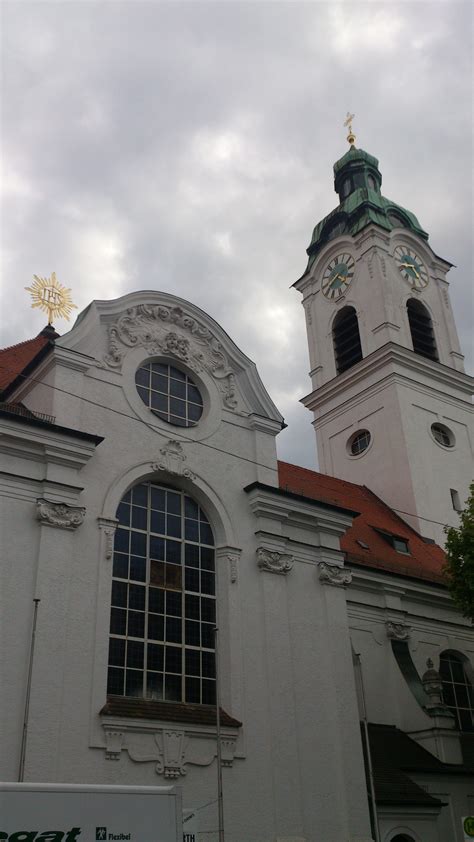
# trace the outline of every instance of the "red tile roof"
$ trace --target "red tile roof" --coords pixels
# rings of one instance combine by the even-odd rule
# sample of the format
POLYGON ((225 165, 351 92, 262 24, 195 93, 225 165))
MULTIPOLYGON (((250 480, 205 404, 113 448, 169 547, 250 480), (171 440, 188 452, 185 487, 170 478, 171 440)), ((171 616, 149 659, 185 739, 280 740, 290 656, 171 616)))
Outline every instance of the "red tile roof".
POLYGON ((47 345, 51 344, 51 339, 54 338, 51 331, 49 336, 41 333, 34 338, 6 348, 0 351, 0 390, 3 390, 12 383, 15 379, 35 358, 47 345))
POLYGON ((444 552, 438 545, 428 543, 386 504, 366 487, 287 463, 278 461, 279 488, 313 499, 347 508, 360 513, 354 520, 352 525, 341 540, 341 547, 346 554, 347 560, 370 567, 445 584, 442 569, 446 561, 444 552), (377 530, 408 540, 410 555, 397 552, 377 530), (369 546, 367 550, 361 547, 358 540, 369 546))

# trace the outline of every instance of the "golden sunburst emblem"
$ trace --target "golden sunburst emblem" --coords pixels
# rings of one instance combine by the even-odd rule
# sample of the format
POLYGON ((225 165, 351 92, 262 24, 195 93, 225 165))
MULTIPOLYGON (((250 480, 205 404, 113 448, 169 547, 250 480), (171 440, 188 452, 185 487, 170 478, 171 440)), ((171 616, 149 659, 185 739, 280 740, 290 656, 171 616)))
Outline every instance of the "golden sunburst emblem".
POLYGON ((54 316, 58 316, 69 320, 72 309, 78 307, 72 302, 71 295, 71 290, 65 287, 57 280, 55 272, 52 273, 50 278, 44 278, 34 275, 34 281, 30 287, 24 287, 30 294, 33 301, 32 308, 39 308, 48 313, 48 325, 51 325, 54 316))

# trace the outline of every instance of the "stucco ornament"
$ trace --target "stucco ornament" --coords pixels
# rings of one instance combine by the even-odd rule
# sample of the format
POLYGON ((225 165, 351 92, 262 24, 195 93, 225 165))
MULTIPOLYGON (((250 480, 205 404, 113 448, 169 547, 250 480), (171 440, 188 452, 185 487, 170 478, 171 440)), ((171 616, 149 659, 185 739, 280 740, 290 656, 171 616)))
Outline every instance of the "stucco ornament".
POLYGON ((197 372, 205 370, 217 380, 224 404, 228 409, 235 410, 238 405, 235 384, 235 376, 222 345, 208 328, 189 315, 181 307, 169 307, 161 305, 143 304, 128 309, 108 329, 108 350, 103 359, 107 367, 120 369, 128 348, 143 346, 151 354, 161 354, 175 357, 184 362, 193 370, 197 372))
POLYGON ((294 564, 294 557, 291 555, 275 551, 271 551, 265 548, 257 548, 257 563, 259 568, 263 571, 280 574, 287 574, 292 568, 294 564))
POLYGON ((386 626, 387 636, 391 639, 401 640, 404 641, 410 638, 411 627, 404 623, 398 623, 391 621, 387 621, 386 626))
POLYGON ((239 556, 236 554, 230 554, 226 557, 228 557, 230 573, 230 579, 231 583, 236 583, 238 580, 238 568, 239 556))
POLYGON ((110 518, 98 517, 97 520, 99 528, 103 531, 105 538, 105 556, 106 560, 111 560, 113 556, 114 540, 115 532, 119 521, 115 518, 110 518))
MULTIPOLYGON (((186 775, 188 764, 200 766, 207 766, 212 763, 216 755, 215 738, 204 735, 200 738, 194 738, 181 729, 164 729, 153 734, 154 746, 150 752, 141 752, 131 745, 126 746, 130 758, 135 762, 155 762, 155 773, 169 779, 175 779, 186 775)), ((221 742, 222 763, 226 766, 232 766, 235 750, 236 742, 234 738, 225 737, 221 742)))
POLYGON ((319 574, 319 578, 322 583, 341 587, 345 587, 351 583, 352 579, 352 572, 336 565, 327 564, 326 562, 321 562, 318 564, 319 574))
POLYGON ((151 467, 153 471, 163 471, 178 476, 182 476, 191 480, 195 480, 196 476, 185 464, 187 457, 183 450, 181 443, 176 440, 169 440, 160 450, 161 458, 152 464, 151 467))
POLYGON ((76 507, 61 503, 55 503, 42 498, 36 500, 37 506, 36 517, 42 524, 58 528, 70 530, 74 530, 81 526, 84 520, 86 511, 85 507, 76 507))
POLYGON ((427 669, 422 677, 422 681, 425 691, 430 698, 430 704, 443 705, 442 692, 442 680, 438 671, 434 669, 434 664, 431 658, 428 658, 426 662, 427 669))

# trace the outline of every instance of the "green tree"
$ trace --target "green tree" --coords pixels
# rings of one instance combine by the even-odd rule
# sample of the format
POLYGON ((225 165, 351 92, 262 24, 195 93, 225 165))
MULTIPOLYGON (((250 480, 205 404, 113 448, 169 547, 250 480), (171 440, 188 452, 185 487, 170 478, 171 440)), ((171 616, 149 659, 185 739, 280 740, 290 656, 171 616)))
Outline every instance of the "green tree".
POLYGON ((460 527, 445 527, 447 537, 446 546, 447 561, 444 571, 446 575, 449 590, 454 601, 462 611, 464 616, 474 621, 474 482, 470 488, 470 495, 465 509, 460 515, 460 527))

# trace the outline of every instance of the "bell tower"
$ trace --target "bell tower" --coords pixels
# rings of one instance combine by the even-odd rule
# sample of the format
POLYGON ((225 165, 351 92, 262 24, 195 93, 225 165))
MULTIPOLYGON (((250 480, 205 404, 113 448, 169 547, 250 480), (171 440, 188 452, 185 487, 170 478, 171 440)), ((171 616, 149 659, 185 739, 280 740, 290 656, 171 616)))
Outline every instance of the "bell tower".
POLYGON ((334 166, 334 185, 340 204, 315 226, 308 250, 308 265, 303 275, 294 285, 303 295, 310 358, 312 390, 302 403, 313 412, 320 468, 325 473, 368 486, 423 535, 444 545, 443 524, 458 525, 457 510, 464 507, 473 473, 472 379, 466 375, 449 298, 447 274, 452 264, 434 253, 415 215, 381 194, 382 177, 377 158, 355 147, 355 137, 349 127, 349 150, 334 166))

